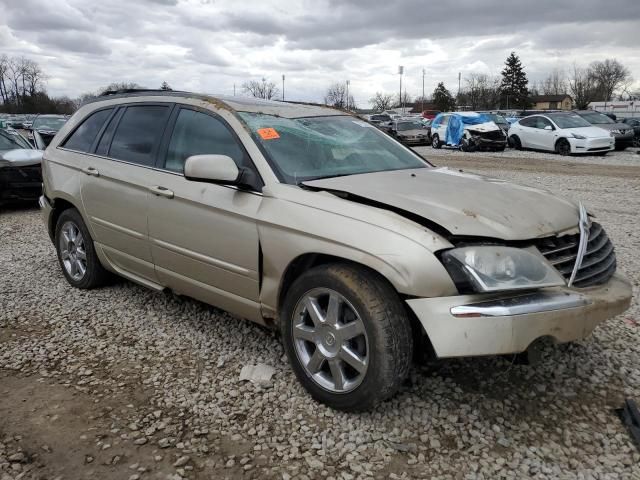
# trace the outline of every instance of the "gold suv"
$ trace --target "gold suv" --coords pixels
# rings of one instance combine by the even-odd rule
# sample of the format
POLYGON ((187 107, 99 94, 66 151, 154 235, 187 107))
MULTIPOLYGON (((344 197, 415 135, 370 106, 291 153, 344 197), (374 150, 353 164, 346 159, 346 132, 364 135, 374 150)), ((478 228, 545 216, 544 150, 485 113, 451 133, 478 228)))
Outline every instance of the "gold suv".
POLYGON ((616 269, 615 251, 605 232, 582 207, 548 193, 433 165, 368 123, 344 112, 319 106, 177 92, 135 91, 106 94, 82 106, 58 133, 45 152, 43 162, 44 193, 39 202, 65 278, 76 288, 94 288, 114 273, 155 290, 169 289, 222 308, 238 316, 279 329, 294 372, 313 397, 339 410, 364 410, 394 394, 407 376, 415 350, 423 339, 439 358, 521 352, 541 336, 565 343, 588 336, 598 323, 625 310, 630 303, 631 285, 616 269))

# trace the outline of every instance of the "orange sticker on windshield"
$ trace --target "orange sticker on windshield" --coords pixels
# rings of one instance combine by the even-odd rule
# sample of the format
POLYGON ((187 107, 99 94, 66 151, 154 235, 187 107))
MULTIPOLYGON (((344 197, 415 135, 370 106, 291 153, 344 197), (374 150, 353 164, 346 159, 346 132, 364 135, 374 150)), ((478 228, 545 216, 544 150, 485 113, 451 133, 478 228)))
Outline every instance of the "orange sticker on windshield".
POLYGON ((280 138, 280 137, 277 131, 273 128, 262 128, 257 130, 257 132, 263 140, 268 140, 280 138))

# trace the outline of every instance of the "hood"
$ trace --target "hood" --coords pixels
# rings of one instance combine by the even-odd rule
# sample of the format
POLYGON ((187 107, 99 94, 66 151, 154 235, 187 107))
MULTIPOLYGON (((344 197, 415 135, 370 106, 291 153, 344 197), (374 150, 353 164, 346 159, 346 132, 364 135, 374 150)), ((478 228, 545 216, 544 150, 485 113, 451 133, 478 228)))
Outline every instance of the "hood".
POLYGON ((487 122, 473 125, 465 125, 464 129, 470 131, 474 131, 482 133, 499 130, 502 130, 494 121, 487 122))
POLYGON ((579 212, 575 204, 540 190, 508 183, 503 181, 443 168, 422 168, 407 170, 399 170, 321 179, 305 182, 306 187, 351 194, 357 198, 366 199, 382 206, 387 205, 394 210, 407 212, 421 217, 440 226, 454 236, 475 236, 511 240, 525 240, 548 236, 574 227, 578 224, 579 212))
POLYGON ((15 150, 0 151, 0 168, 5 167, 20 167, 37 165, 41 163, 43 153, 41 150, 25 149, 13 149, 15 150))
POLYGON ((410 130, 406 130, 398 131, 397 134, 399 136, 420 135, 426 135, 427 131, 424 129, 412 129, 410 130))
POLYGON ((606 130, 606 131, 621 130, 633 130, 633 127, 625 123, 623 123, 617 122, 619 123, 595 124, 594 123, 594 127, 600 128, 606 130))
POLYGON ((565 129, 568 132, 578 134, 590 138, 595 138, 610 137, 609 129, 605 129, 598 126, 590 126, 588 127, 584 127, 565 129))

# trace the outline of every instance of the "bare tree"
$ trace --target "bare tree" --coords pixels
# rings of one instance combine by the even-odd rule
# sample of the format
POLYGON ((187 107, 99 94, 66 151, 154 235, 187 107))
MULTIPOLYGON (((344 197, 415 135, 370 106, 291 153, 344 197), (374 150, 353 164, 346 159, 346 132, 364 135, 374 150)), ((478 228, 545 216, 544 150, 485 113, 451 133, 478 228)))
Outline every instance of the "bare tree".
POLYGON ((595 79, 590 69, 581 68, 574 64, 573 68, 573 72, 570 76, 568 82, 569 89, 575 105, 579 109, 586 109, 589 103, 594 100, 596 89, 596 84, 595 79))
POLYGON ((347 89, 345 83, 335 83, 328 88, 324 99, 325 104, 336 108, 347 109, 352 109, 356 108, 354 99, 351 94, 347 100, 347 89))
POLYGON ((109 91, 129 90, 134 89, 143 89, 144 87, 134 82, 113 82, 108 85, 99 89, 97 95, 101 95, 109 91))
POLYGON ((603 61, 593 62, 590 66, 589 70, 595 81, 596 85, 596 91, 597 99, 603 101, 609 101, 613 99, 615 91, 631 81, 631 75, 629 69, 615 59, 607 59, 603 61))
POLYGON ((387 110, 391 108, 393 103, 393 94, 387 94, 379 92, 376 92, 374 96, 368 101, 372 106, 373 110, 377 112, 381 112, 387 110))
POLYGON ((266 99, 268 100, 278 96, 279 94, 279 90, 275 83, 267 80, 263 78, 261 82, 253 80, 242 83, 242 88, 243 92, 252 96, 256 98, 266 99))
POLYGON ((402 93, 402 97, 401 99, 399 94, 395 96, 394 105, 395 108, 401 108, 407 105, 412 103, 412 98, 410 94, 405 90, 404 89, 402 93))
POLYGON ((542 95, 558 95, 567 93, 567 85, 565 72, 563 70, 555 69, 542 81, 541 80, 539 89, 542 95))
POLYGON ((485 74, 477 74, 473 73, 465 77, 465 87, 460 96, 457 104, 469 107, 473 110, 484 110, 496 108, 500 103, 500 79, 497 77, 491 77, 485 74))

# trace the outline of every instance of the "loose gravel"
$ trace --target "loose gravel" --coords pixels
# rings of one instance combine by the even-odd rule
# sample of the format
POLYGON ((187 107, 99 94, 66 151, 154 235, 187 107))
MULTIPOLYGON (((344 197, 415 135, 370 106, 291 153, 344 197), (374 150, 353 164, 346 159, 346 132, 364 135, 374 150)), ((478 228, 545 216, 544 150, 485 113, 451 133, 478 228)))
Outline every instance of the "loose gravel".
POLYGON ((486 156, 417 149, 434 162, 519 182, 582 200, 597 216, 615 243, 620 267, 632 278, 635 296, 632 309, 598 327, 591 338, 573 344, 544 347, 538 365, 521 365, 509 358, 497 357, 435 361, 416 367, 399 395, 368 413, 354 414, 337 413, 311 400, 294 378, 276 333, 190 299, 150 291, 123 280, 100 290, 84 291, 71 288, 63 278, 38 212, 33 207, 13 208, 0 213, 0 480, 47 478, 161 479, 256 478, 298 479, 415 478, 467 479, 485 478, 640 479, 640 455, 614 411, 626 397, 640 398, 640 311, 637 294, 640 283, 640 224, 640 167, 633 151, 586 159, 547 159, 545 154, 505 152, 508 162, 482 161, 486 156), (261 364, 275 369, 268 382, 238 381, 242 367, 261 364), (611 162, 609 176, 591 175, 589 162, 611 162), (575 161, 578 175, 563 166, 575 161))

